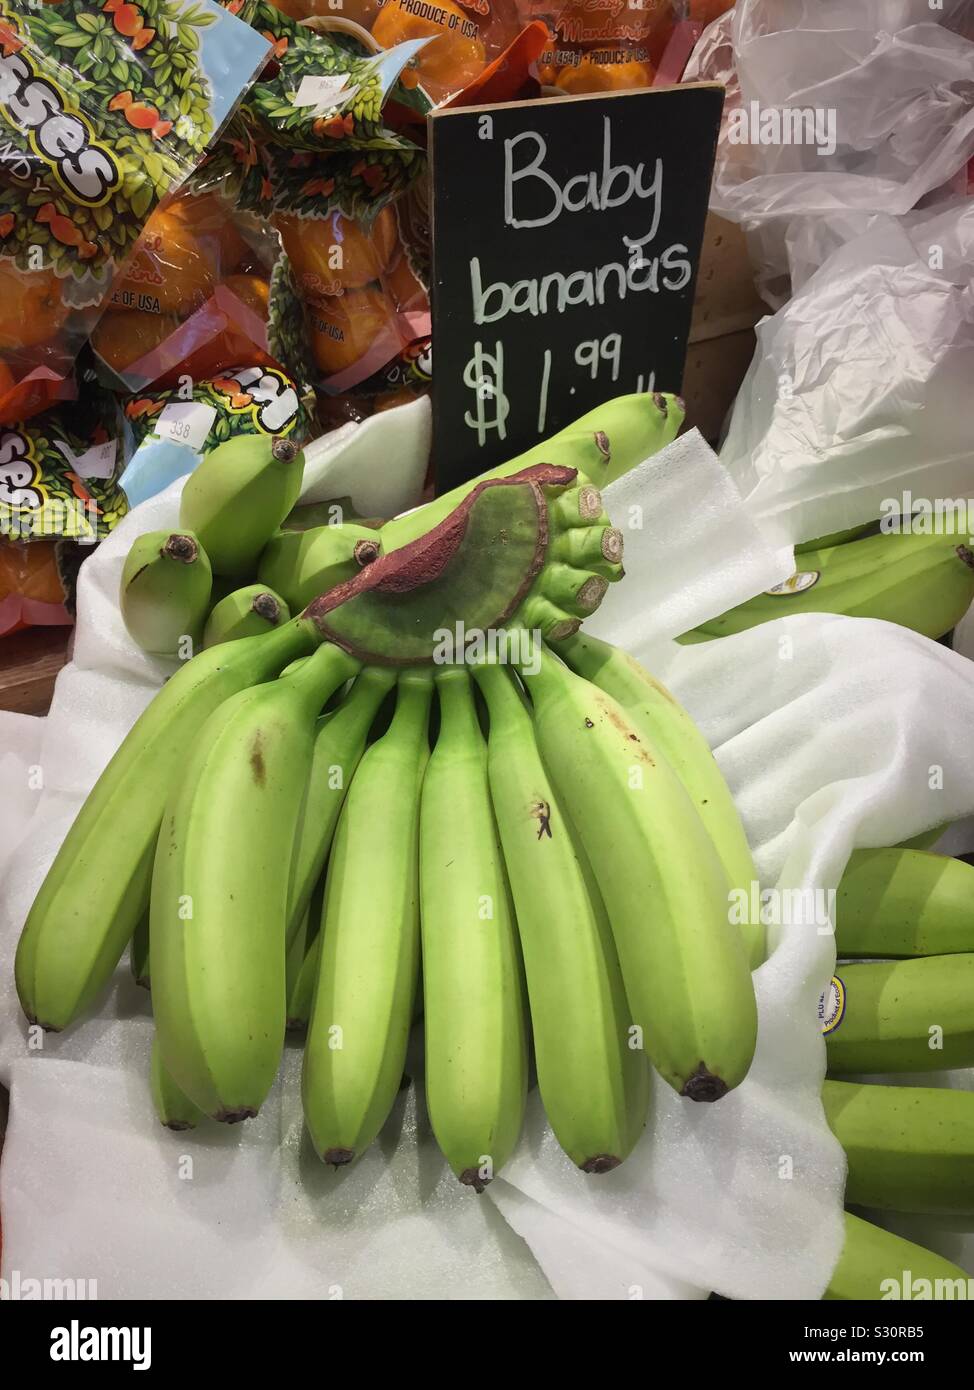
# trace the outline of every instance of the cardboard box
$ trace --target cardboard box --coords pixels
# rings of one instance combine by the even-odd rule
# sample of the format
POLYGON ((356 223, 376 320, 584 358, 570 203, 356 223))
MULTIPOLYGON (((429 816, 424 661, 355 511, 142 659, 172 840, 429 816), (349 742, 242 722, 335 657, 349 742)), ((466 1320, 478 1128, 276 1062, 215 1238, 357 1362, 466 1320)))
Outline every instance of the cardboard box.
POLYGON ((739 226, 711 213, 706 222, 684 376, 683 394, 687 404, 687 428, 696 426, 710 442, 716 443, 728 411, 738 391, 754 351, 754 325, 769 312, 756 291, 745 239, 739 226))

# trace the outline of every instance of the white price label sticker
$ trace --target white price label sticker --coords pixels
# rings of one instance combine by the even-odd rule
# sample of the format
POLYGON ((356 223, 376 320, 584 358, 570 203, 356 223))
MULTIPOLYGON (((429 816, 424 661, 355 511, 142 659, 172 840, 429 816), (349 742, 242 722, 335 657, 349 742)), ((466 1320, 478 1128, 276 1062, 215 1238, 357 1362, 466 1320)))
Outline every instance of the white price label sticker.
POLYGON ((340 73, 332 75, 308 75, 303 77, 297 90, 291 98, 294 106, 318 108, 325 110, 332 108, 340 102, 349 100, 358 89, 348 87, 349 75, 340 73))
POLYGON ((214 406, 202 402, 188 401, 175 401, 165 406, 155 422, 155 432, 160 438, 184 445, 195 452, 201 451, 218 412, 214 406))
POLYGON ((117 441, 113 439, 90 448, 74 459, 73 469, 81 479, 108 479, 114 474, 117 449, 117 441))

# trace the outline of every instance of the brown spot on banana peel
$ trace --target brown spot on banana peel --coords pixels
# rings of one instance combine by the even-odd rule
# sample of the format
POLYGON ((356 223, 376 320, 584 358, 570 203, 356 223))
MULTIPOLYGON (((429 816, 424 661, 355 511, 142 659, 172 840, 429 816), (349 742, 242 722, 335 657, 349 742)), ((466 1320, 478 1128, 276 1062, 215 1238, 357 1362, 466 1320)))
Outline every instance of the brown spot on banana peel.
POLYGON ((261 730, 257 729, 254 735, 250 756, 250 764, 254 780, 257 785, 263 787, 266 779, 266 768, 263 755, 261 730))
POLYGON ((163 1126, 173 1132, 181 1132, 189 1130, 195 1127, 191 1122, 172 1120, 174 1121, 163 1121, 163 1126))
POLYGON ((531 817, 537 819, 539 823, 536 839, 540 840, 546 835, 550 840, 552 836, 550 817, 551 813, 550 805, 547 801, 540 799, 532 805, 530 813, 531 817))
POLYGON ((717 1101, 727 1093, 729 1088, 722 1078, 711 1072, 702 1060, 693 1074, 688 1078, 680 1092, 681 1095, 696 1102, 711 1103, 717 1101))
POLYGON ((974 569, 974 555, 968 547, 962 545, 957 547, 955 552, 965 565, 969 568, 974 569))
POLYGON ((229 1109, 218 1112, 214 1117, 219 1123, 234 1124, 257 1117, 258 1110, 252 1107, 242 1107, 237 1109, 229 1109))

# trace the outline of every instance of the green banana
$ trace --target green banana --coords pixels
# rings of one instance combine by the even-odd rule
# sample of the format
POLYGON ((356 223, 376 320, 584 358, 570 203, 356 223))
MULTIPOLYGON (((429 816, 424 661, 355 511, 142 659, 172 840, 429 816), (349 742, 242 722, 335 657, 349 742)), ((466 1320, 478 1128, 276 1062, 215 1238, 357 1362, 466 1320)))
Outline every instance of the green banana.
POLYGON ((974 1093, 943 1088, 922 1088, 825 1081, 822 1098, 827 1122, 846 1153, 848 1165, 845 1199, 850 1204, 888 1210, 964 1215, 974 1214, 974 1093))
POLYGON ((420 819, 420 870, 427 1107, 436 1142, 461 1182, 480 1192, 508 1160, 521 1131, 527 1086, 527 1050, 522 969, 508 886, 490 798, 487 748, 479 725, 470 677, 463 667, 451 667, 436 672, 440 728, 424 781, 420 819))
POLYGON ((913 533, 885 533, 803 554, 801 570, 777 588, 759 595, 694 629, 697 637, 726 636, 784 616, 800 613, 832 613, 881 619, 900 624, 932 638, 940 638, 957 624, 974 599, 974 555, 958 537, 968 535, 961 519, 957 535, 925 535, 913 533))
POLYGON ((540 1092, 551 1127, 562 1148, 586 1173, 604 1173, 617 1166, 631 1151, 645 1124, 649 1098, 649 1069, 643 1051, 629 1047, 630 1015, 615 947, 598 890, 560 808, 537 749, 529 713, 509 673, 499 666, 478 666, 473 673, 486 700, 489 715, 488 768, 490 790, 512 893, 525 970, 540 1092))
POLYGON ((894 848, 903 849, 930 850, 934 846, 948 828, 951 823, 947 822, 911 837, 897 844, 894 848))
POLYGON ((635 1023, 641 1027, 648 1056, 665 1080, 681 1094, 700 1101, 716 1101, 746 1077, 756 1043, 757 1013, 749 967, 741 937, 730 921, 727 877, 711 838, 682 783, 644 729, 637 729, 617 702, 543 650, 535 668, 521 667, 535 710, 535 730, 542 757, 591 864, 609 916, 635 1023))
POLYGON ((157 1038, 153 1038, 150 1068, 150 1089, 155 1110, 160 1123, 172 1131, 182 1131, 195 1128, 204 1117, 199 1109, 177 1086, 163 1064, 157 1038))
POLYGON ((956 954, 906 960, 841 965, 837 967, 842 1007, 837 1021, 826 1035, 828 1070, 834 1074, 901 1072, 916 1072, 974 1066, 974 954, 956 954))
POLYGON ((974 867, 960 860, 919 850, 872 849, 854 851, 838 887, 836 901, 836 949, 840 956, 859 958, 899 958, 974 952, 974 867))
POLYGON ((294 852, 288 913, 289 935, 297 926, 310 901, 313 890, 323 871, 343 802, 365 748, 367 738, 379 708, 396 681, 396 672, 389 668, 370 667, 363 670, 337 710, 319 720, 310 768, 305 806, 294 852))
POLYGON ((262 549, 300 496, 305 456, 288 437, 260 435, 240 435, 221 444, 207 454, 184 484, 180 507, 180 524, 194 531, 206 552, 214 572, 220 575, 253 574, 262 549))
POLYGON ((794 546, 795 554, 802 554, 822 550, 857 540, 869 535, 878 534, 880 522, 876 520, 807 540, 794 546))
POLYGON ((120 609, 127 631, 142 649, 152 654, 188 658, 196 650, 210 604, 212 581, 210 562, 197 537, 190 532, 152 531, 135 538, 124 563, 119 593, 120 609))
POLYGON ((402 672, 398 681, 396 709, 389 730, 366 750, 354 774, 341 811, 327 875, 321 929, 320 961, 304 1054, 302 1093, 305 1121, 316 1151, 326 1162, 337 1166, 350 1162, 372 1143, 389 1114, 401 1082, 419 969, 419 922, 417 844, 420 787, 428 754, 428 724, 432 682, 428 670, 402 672))
MULTIPOLYGON (((686 415, 682 399, 665 393, 637 393, 611 399, 512 460, 447 493, 420 508, 387 522, 380 532, 386 554, 426 533, 457 507, 471 488, 485 478, 508 477, 540 463, 577 469, 581 481, 594 483, 593 493, 627 473, 674 440, 686 415)), ((601 510, 600 501, 595 516, 581 517, 581 524, 591 524, 601 510)), ((579 498, 565 504, 578 514, 579 498)))
POLYGON ((875 1301, 893 1299, 968 1298, 971 1282, 963 1270, 939 1255, 848 1213, 844 1213, 845 1237, 841 1254, 823 1298, 827 1300, 875 1301))
POLYGON ((124 740, 79 811, 39 891, 24 926, 16 956, 17 989, 27 1018, 55 1031, 66 1027, 87 1010, 108 982, 141 917, 147 911, 154 850, 167 794, 182 771, 185 751, 204 722, 229 697, 276 675, 290 660, 312 651, 320 640, 312 621, 299 618, 264 637, 248 639, 204 652, 180 668, 155 697, 124 740))
POLYGON ((261 555, 258 570, 259 580, 284 596, 294 610, 300 610, 318 596, 351 577, 361 568, 373 562, 382 552, 381 532, 347 522, 342 524, 326 525, 307 531, 279 530, 269 539, 261 555))
POLYGON ((137 924, 129 947, 131 972, 137 985, 146 989, 150 989, 149 936, 149 915, 147 910, 137 924))
POLYGON ((221 643, 259 635, 289 621, 291 614, 285 601, 275 592, 259 584, 254 584, 234 591, 219 601, 210 612, 203 634, 203 647, 207 648, 221 643))
MULTIPOLYGON (((741 820, 728 787, 707 742, 689 714, 669 691, 624 650, 583 632, 552 645, 572 669, 617 701, 638 731, 642 729, 680 778, 712 839, 733 890, 750 903, 752 885, 759 880, 741 820)), ((755 969, 765 958, 764 925, 750 920, 750 911, 741 926, 751 967, 755 969)))
POLYGON ((311 940, 288 997, 286 1026, 289 1031, 300 1031, 307 1027, 312 1011, 315 984, 319 973, 322 935, 319 929, 311 940))
MULTIPOLYGON (((292 931, 286 943, 285 966, 285 1000, 289 1002, 304 962, 311 944, 311 934, 309 930, 310 918, 310 910, 306 908, 297 925, 296 930, 292 931)), ((289 1010, 286 1016, 289 1024, 290 1015, 289 1010)))
POLYGON ((339 650, 324 644, 296 674, 234 695, 206 722, 190 749, 181 780, 166 804, 154 863, 150 921, 150 959, 155 1020, 163 1062, 177 1084, 207 1115, 229 1123, 255 1115, 276 1077, 285 1033, 285 933, 291 863, 313 746, 315 720, 328 695, 355 672, 358 663, 339 650))

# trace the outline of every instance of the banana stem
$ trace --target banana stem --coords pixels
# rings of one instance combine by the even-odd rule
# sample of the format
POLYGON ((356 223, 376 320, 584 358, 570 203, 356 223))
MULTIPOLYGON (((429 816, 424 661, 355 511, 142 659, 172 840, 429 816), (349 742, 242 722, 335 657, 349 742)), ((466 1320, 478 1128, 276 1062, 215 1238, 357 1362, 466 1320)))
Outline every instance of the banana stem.
POLYGON ((622 476, 675 438, 684 417, 683 402, 673 395, 631 394, 614 399, 585 415, 564 430, 512 460, 471 480, 407 515, 388 521, 380 532, 385 553, 417 539, 443 520, 478 482, 491 477, 506 477, 544 461, 576 468, 600 488, 622 476))
POLYGON ((282 678, 306 694, 309 706, 316 715, 334 691, 341 685, 358 674, 362 667, 362 662, 333 644, 324 642, 298 668, 282 678))
POLYGON ((463 744, 476 746, 483 740, 473 694, 473 688, 468 670, 462 666, 452 666, 436 672, 435 682, 440 712, 440 731, 438 742, 463 744))

